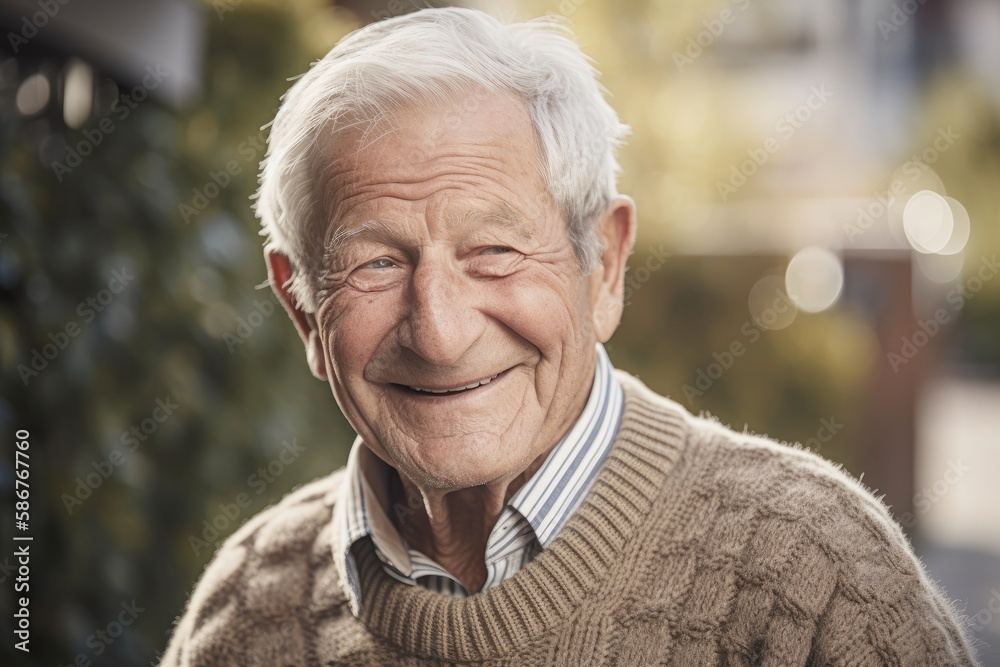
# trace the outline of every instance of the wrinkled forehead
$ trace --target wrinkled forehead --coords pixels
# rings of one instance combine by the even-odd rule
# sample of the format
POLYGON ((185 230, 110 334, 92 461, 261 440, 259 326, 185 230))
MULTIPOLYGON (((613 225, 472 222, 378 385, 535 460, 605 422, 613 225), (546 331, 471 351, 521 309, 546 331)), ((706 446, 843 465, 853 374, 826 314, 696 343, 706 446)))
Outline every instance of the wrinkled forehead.
POLYGON ((551 202, 544 175, 543 160, 535 127, 522 101, 513 95, 479 90, 452 93, 442 97, 416 99, 404 104, 399 102, 369 111, 367 118, 360 115, 342 120, 341 126, 322 133, 314 152, 314 170, 326 221, 339 219, 351 203, 374 195, 388 184, 415 184, 449 170, 477 170, 496 182, 496 192, 510 194, 503 202, 524 215, 535 217, 541 208, 548 208, 551 202))
POLYGON ((535 127, 521 99, 511 94, 471 88, 457 89, 441 96, 395 99, 382 103, 376 108, 364 108, 348 113, 328 130, 320 133, 317 157, 330 176, 356 169, 391 170, 406 173, 428 161, 454 151, 479 152, 491 157, 509 156, 540 172, 541 150, 535 127))

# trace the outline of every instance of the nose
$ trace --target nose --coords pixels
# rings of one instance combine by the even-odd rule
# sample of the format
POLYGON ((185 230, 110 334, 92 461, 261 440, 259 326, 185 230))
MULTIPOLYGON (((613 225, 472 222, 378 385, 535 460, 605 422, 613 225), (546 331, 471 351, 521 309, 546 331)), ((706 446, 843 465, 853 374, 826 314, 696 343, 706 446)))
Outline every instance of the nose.
POLYGON ((408 315, 400 322, 399 341, 401 346, 412 351, 429 364, 441 367, 454 366, 480 337, 484 330, 484 318, 476 307, 477 285, 457 268, 424 256, 412 274, 408 304, 409 308, 408 315))

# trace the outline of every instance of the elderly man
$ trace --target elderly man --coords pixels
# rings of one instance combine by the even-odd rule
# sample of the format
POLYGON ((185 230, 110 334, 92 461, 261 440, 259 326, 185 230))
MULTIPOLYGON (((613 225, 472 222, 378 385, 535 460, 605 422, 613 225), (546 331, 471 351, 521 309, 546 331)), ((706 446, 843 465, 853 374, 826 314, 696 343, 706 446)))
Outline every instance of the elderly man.
POLYGON ((611 365, 602 349, 622 317, 624 272, 637 227, 633 202, 615 190, 615 150, 626 130, 604 98, 590 66, 565 29, 550 21, 505 25, 482 13, 463 9, 428 9, 365 27, 344 39, 291 88, 272 126, 257 207, 264 228, 269 276, 304 342, 310 370, 327 383, 358 436, 345 468, 298 490, 242 527, 221 548, 196 589, 175 632, 163 665, 565 666, 730 665, 968 665, 974 663, 962 631, 883 505, 851 478, 810 453, 730 430, 690 414, 611 365))

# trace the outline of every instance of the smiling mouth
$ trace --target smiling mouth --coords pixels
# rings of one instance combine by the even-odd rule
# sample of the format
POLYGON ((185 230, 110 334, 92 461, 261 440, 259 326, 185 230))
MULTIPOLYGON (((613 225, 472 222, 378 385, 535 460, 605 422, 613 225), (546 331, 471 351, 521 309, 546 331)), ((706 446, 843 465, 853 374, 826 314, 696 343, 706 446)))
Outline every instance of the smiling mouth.
POLYGON ((441 389, 427 388, 410 385, 395 384, 397 387, 417 394, 436 395, 449 395, 462 393, 474 390, 488 384, 497 378, 502 373, 498 373, 490 377, 464 386, 452 388, 445 388, 441 389))

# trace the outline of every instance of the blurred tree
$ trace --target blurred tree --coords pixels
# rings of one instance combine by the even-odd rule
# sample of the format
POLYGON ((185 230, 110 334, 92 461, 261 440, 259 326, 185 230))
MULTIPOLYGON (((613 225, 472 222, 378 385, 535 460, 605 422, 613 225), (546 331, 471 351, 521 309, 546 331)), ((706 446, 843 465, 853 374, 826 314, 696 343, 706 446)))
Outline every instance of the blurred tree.
MULTIPOLYGON (((183 114, 173 113, 151 99, 112 111, 115 84, 105 80, 95 115, 77 132, 65 127, 59 105, 24 116, 14 98, 31 65, 9 59, 3 64, 0 213, 0 352, 3 370, 0 422, 5 433, 28 428, 32 445, 32 663, 69 664, 80 654, 98 664, 146 665, 154 658, 215 546, 242 522, 298 485, 342 465, 353 437, 326 388, 308 373, 296 334, 267 288, 257 289, 266 278, 250 202, 266 135, 260 128, 272 117, 288 81, 358 22, 356 17, 312 1, 286 5, 247 2, 234 11, 207 11, 206 95, 183 114), (67 174, 50 167, 99 128, 103 117, 115 127, 67 174), (98 634, 132 601, 140 611, 134 624, 109 646, 98 634)), ((11 456, 0 462, 4 495, 12 495, 11 456)), ((38 63, 54 79, 66 62, 55 57, 38 63)), ((4 609, 11 609, 11 586, 2 586, 4 609)), ((13 529, 11 516, 3 515, 4 534, 13 529)), ((11 615, 4 612, 3 626, 11 637, 11 615)), ((9 641, 0 650, 13 658, 9 641)))

